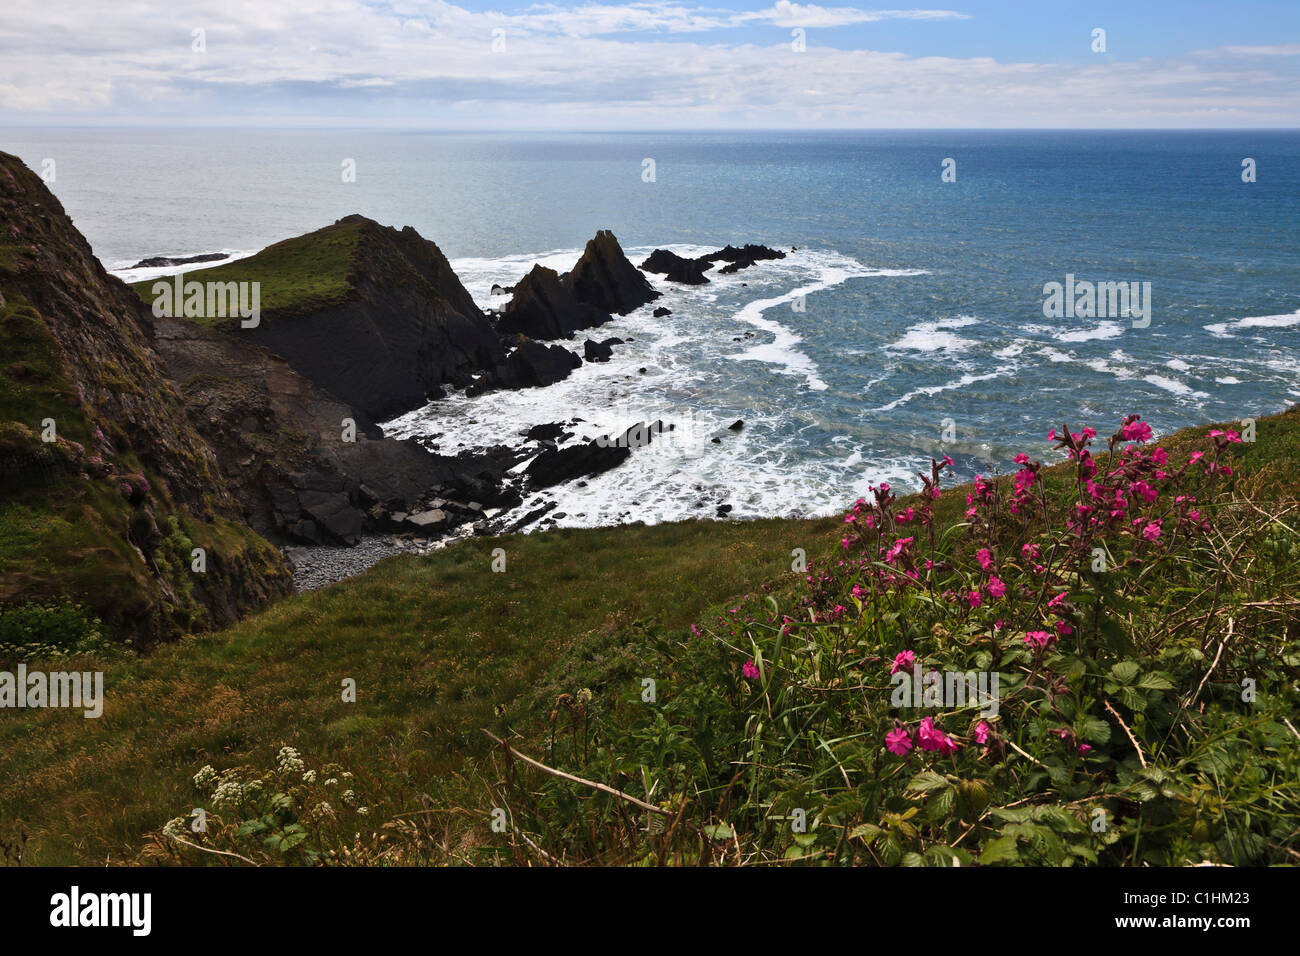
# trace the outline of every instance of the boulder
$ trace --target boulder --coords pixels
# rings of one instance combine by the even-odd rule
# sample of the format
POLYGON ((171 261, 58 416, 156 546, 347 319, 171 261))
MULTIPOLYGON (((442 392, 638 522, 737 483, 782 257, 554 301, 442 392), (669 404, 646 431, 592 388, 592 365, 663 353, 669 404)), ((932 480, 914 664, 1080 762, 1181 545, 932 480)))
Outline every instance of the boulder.
POLYGON ((613 351, 611 343, 617 340, 610 339, 600 343, 588 338, 584 343, 584 359, 589 362, 605 362, 612 358, 613 351))
POLYGON ((671 310, 665 307, 657 307, 653 312, 653 316, 657 318, 667 316, 672 314, 671 310))

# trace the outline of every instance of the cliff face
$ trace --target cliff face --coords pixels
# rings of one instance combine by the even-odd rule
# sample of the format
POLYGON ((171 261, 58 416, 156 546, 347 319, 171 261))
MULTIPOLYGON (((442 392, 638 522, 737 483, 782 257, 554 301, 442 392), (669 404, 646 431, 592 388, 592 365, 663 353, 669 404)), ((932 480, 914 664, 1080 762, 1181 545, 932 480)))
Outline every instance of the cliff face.
POLYGON ((354 543, 362 531, 377 524, 389 510, 410 510, 431 487, 454 480, 453 462, 430 453, 414 442, 385 439, 381 430, 362 413, 316 388, 280 357, 259 346, 180 319, 156 318, 156 345, 180 391, 194 427, 218 453, 225 474, 243 508, 243 517, 255 531, 276 541, 307 543, 354 543))
POLYGON ((0 602, 66 598, 89 606, 115 634, 147 642, 191 629, 228 624, 243 613, 292 589, 290 574, 279 552, 240 523, 240 512, 212 452, 191 424, 154 348, 148 311, 128 287, 106 273, 53 194, 18 158, 0 152, 0 486, 0 602), (202 549, 202 570, 196 570, 195 548, 202 549))
MULTIPOLYGON (((423 404, 445 384, 468 386, 473 372, 496 367, 506 356, 491 326, 457 278, 439 248, 408 226, 400 231, 354 214, 322 229, 278 243, 249 258, 218 267, 186 273, 186 279, 201 282, 260 282, 261 316, 257 326, 245 329, 237 319, 207 317, 199 321, 276 352, 314 385, 375 420, 383 420, 423 404)), ((137 286, 148 300, 151 282, 137 286)))

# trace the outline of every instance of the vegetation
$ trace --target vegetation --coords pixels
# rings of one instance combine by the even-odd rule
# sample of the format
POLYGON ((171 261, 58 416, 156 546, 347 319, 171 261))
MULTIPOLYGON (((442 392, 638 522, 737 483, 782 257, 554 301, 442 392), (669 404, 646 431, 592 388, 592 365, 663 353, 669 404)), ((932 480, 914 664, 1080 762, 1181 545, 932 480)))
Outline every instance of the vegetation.
POLYGON ((1127 421, 1105 451, 1084 431, 1059 443, 1069 460, 1050 468, 1025 459, 1016 475, 945 491, 941 462, 927 479, 939 496, 897 500, 884 488, 841 521, 695 522, 472 540, 429 556, 395 558, 328 590, 292 598, 226 632, 190 638, 141 658, 95 659, 106 672, 105 716, 94 721, 54 711, 11 713, 0 727, 0 758, 11 771, 0 788, 0 839, 28 833, 28 862, 682 864, 1165 864, 1294 862, 1300 823, 1300 737, 1290 716, 1300 664, 1300 541, 1296 484, 1284 466, 1300 439, 1300 409, 1259 421, 1254 443, 1222 428, 1188 430, 1152 447, 1141 422, 1127 421), (983 702, 891 701, 914 664, 919 672, 1000 673, 996 714, 983 702), (1077 510, 1120 489, 1124 515, 1077 510), (491 572, 495 547, 505 549, 506 571, 491 572), (206 829, 195 831, 191 809, 204 808, 206 829), (344 700, 345 679, 355 680, 356 703, 344 700))
MULTIPOLYGON (((184 272, 184 279, 202 282, 259 282, 259 303, 264 323, 280 317, 307 313, 344 301, 353 290, 348 280, 365 226, 359 219, 334 224, 313 232, 271 245, 254 256, 217 266, 184 272)), ((169 278, 132 283, 132 287, 147 304, 154 301, 153 287, 156 281, 173 281, 169 278)), ((202 325, 214 326, 237 323, 238 319, 205 316, 191 320, 202 325)))

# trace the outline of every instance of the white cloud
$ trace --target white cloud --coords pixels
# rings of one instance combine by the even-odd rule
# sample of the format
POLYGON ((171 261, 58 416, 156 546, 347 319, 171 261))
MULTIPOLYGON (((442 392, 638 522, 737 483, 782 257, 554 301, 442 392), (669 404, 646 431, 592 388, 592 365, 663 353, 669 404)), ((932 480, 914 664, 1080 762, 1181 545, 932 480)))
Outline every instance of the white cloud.
POLYGON ((803 16, 803 26, 841 16, 951 20, 947 11, 866 11, 779 2, 763 11, 738 14, 674 2, 533 7, 518 13, 472 12, 444 0, 393 0, 381 7, 357 0, 199 0, 183 15, 162 15, 146 0, 120 0, 106 16, 92 0, 5 0, 0 9, 0 122, 130 122, 544 127, 875 126, 1145 126, 1300 125, 1293 77, 1225 58, 1074 64, 1001 63, 989 57, 958 58, 821 47, 813 31, 806 53, 793 53, 787 34, 775 33, 771 45, 689 37, 716 22, 783 25, 803 16), (206 53, 191 52, 191 29, 206 29, 206 53), (492 30, 505 29, 506 51, 493 53, 492 30))
POLYGON ((1228 46, 1224 48, 1228 53, 1251 56, 1289 56, 1300 55, 1300 44, 1283 44, 1279 45, 1243 46, 1228 46))

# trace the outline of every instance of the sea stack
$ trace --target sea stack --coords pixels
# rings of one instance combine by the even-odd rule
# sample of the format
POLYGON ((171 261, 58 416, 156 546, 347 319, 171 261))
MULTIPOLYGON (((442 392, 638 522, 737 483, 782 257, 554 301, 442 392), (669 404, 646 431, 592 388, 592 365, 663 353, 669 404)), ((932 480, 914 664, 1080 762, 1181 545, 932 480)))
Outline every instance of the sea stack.
POLYGON ((535 266, 514 288, 514 295, 502 312, 497 324, 498 331, 503 334, 520 333, 534 340, 543 340, 572 337, 575 331, 596 327, 612 320, 609 312, 578 300, 556 271, 540 265, 535 266))
POLYGON ((641 272, 627 259, 614 235, 609 230, 600 230, 587 244, 582 256, 572 270, 563 279, 576 299, 607 312, 624 315, 654 300, 660 296, 641 272))

